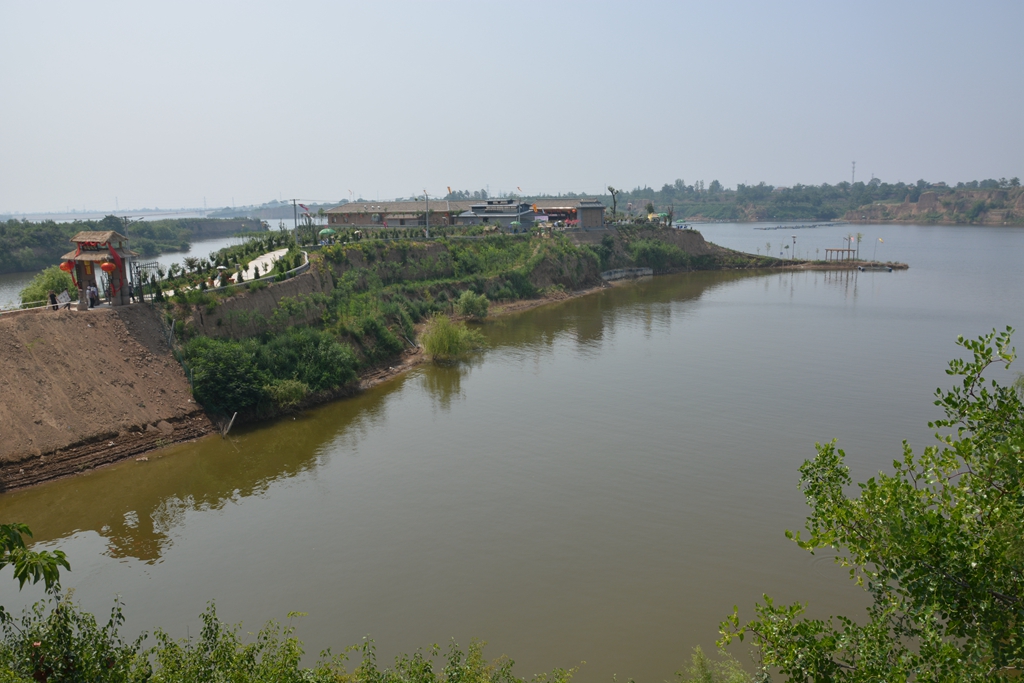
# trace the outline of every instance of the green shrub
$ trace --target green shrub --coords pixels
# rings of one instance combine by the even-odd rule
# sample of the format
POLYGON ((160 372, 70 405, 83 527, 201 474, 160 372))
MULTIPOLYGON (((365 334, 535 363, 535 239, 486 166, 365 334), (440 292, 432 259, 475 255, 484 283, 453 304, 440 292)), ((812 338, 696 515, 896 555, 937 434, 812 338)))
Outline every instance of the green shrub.
POLYGON ((316 391, 331 389, 344 385, 356 378, 357 359, 349 347, 340 343, 329 332, 303 327, 290 328, 259 345, 256 354, 256 364, 266 375, 279 380, 296 380, 306 385, 309 390, 316 391))
POLYGON ((650 239, 639 239, 630 243, 628 249, 637 266, 649 267, 656 271, 664 271, 670 268, 689 266, 691 261, 690 256, 677 246, 650 239))
POLYGON ((263 387, 264 391, 277 406, 282 407, 290 407, 296 405, 308 395, 309 387, 303 382, 296 380, 284 379, 286 380, 276 380, 263 387))
MULTIPOLYGON (((312 683, 333 683, 338 680, 342 658, 329 659, 329 655, 322 656, 313 668, 303 669, 300 662, 304 652, 301 642, 294 635, 294 627, 288 626, 283 629, 274 621, 268 622, 251 643, 244 642, 241 624, 231 625, 222 623, 217 617, 215 607, 212 603, 201 616, 203 626, 198 639, 175 640, 159 629, 155 634, 157 645, 147 652, 153 659, 153 673, 151 683, 177 683, 181 681, 245 681, 249 683, 307 682, 312 683)), ((302 616, 295 612, 288 616, 302 616)))
MULTIPOLYGON (((49 681, 53 683, 197 683, 201 682, 302 683, 526 683, 513 673, 513 660, 503 657, 491 663, 483 657, 483 643, 474 640, 465 652, 453 641, 443 657, 437 645, 408 654, 399 654, 391 665, 379 667, 373 640, 364 640, 361 645, 346 649, 361 656, 352 672, 345 670, 346 655, 324 650, 311 666, 303 667, 304 648, 291 624, 283 627, 272 619, 255 635, 244 632, 241 625, 222 623, 212 602, 201 615, 202 627, 197 635, 176 640, 159 628, 154 632, 154 646, 143 649, 144 635, 132 642, 123 641, 118 631, 123 622, 120 603, 116 603, 110 622, 100 627, 93 616, 65 598, 47 613, 48 603, 37 603, 19 622, 5 621, 0 647, 0 681, 14 683, 49 681)), ((559 669, 532 677, 533 683, 568 683, 579 668, 559 669)), ((301 617, 303 613, 290 613, 288 618, 301 617)))
POLYGON ((524 273, 519 270, 513 270, 505 274, 504 278, 506 286, 514 295, 516 298, 523 299, 533 298, 537 296, 538 290, 524 273))
POLYGON ((435 314, 428 322, 421 338, 425 349, 433 360, 443 362, 452 361, 466 354, 470 351, 484 345, 484 340, 482 335, 478 330, 468 329, 464 323, 455 323, 448 316, 441 314, 435 314))
POLYGON ((109 622, 101 627, 93 615, 83 611, 67 597, 56 596, 35 604, 19 620, 9 619, 3 622, 3 639, 0 643, 0 681, 22 682, 41 681, 87 681, 99 683, 125 683, 145 680, 149 666, 141 649, 142 637, 131 643, 122 640, 117 630, 123 622, 122 603, 116 601, 109 622))
POLYGON ((706 656, 699 646, 694 649, 691 658, 691 664, 684 669, 675 673, 677 683, 749 683, 753 680, 736 659, 724 651, 720 651, 721 661, 716 661, 706 656))
POLYGON ((243 411, 254 408, 265 398, 264 388, 269 378, 256 365, 250 344, 235 341, 196 337, 187 343, 184 348, 186 363, 192 368, 193 388, 196 399, 210 412, 229 415, 235 411, 243 411))
POLYGON ((483 318, 487 316, 489 305, 489 301, 487 297, 483 295, 478 295, 469 290, 464 290, 455 304, 455 309, 458 314, 466 317, 479 318, 483 318))
MULTIPOLYGON (((71 275, 63 271, 57 266, 52 266, 37 273, 25 288, 20 292, 20 299, 23 306, 29 302, 41 301, 46 302, 50 291, 59 294, 66 289, 73 300, 77 300, 77 289, 74 285, 71 275)), ((31 306, 34 307, 45 305, 45 302, 31 306)))
POLYGON ((360 339, 363 352, 371 364, 382 362, 399 354, 405 347, 401 340, 376 316, 366 316, 357 322, 354 331, 360 339))

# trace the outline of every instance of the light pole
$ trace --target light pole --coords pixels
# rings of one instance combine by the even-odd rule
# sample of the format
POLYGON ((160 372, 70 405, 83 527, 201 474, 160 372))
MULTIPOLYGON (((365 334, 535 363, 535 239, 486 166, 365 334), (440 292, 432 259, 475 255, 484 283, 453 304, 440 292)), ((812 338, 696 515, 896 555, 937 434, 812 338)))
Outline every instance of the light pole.
POLYGON ((425 231, 426 239, 429 239, 429 196, 426 190, 424 190, 425 202, 425 231))
POLYGON ((792 258, 795 259, 795 247, 797 238, 796 234, 792 235, 793 247, 792 258))

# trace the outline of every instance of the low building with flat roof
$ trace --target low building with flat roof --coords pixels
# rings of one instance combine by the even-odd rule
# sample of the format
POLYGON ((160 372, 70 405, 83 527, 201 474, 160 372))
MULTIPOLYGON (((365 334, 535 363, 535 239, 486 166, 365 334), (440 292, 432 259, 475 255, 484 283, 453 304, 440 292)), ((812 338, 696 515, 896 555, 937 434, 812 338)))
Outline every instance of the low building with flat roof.
POLYGON ((532 205, 540 220, 573 222, 569 224, 585 229, 601 229, 605 226, 604 219, 605 205, 596 199, 557 199, 539 199, 534 201, 532 205))
POLYGON ((494 225, 507 229, 512 223, 517 222, 521 224, 532 223, 535 215, 529 203, 513 199, 495 199, 473 203, 468 211, 461 213, 458 217, 458 225, 494 225))
POLYGON ((327 210, 328 225, 335 228, 352 227, 413 227, 426 225, 426 209, 429 208, 430 226, 443 226, 454 225, 457 216, 470 208, 472 202, 443 200, 413 201, 399 201, 371 202, 351 202, 327 210))

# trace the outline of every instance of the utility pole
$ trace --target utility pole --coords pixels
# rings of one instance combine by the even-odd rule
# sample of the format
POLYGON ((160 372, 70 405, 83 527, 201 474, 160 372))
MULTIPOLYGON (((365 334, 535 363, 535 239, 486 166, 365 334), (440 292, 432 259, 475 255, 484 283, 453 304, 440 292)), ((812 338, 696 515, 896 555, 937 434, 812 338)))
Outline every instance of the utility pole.
POLYGON ((298 244, 298 235, 297 214, 297 210, 296 199, 292 199, 293 207, 293 234, 295 238, 298 244))
POLYGON ((424 190, 425 202, 425 219, 426 235, 426 239, 429 239, 429 196, 426 190, 424 190))

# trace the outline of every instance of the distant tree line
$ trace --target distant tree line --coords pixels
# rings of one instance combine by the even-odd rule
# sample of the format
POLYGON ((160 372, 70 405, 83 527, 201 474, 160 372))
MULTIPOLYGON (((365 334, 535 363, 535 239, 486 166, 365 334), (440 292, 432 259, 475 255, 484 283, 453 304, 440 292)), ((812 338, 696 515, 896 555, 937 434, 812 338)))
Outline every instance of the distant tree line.
POLYGON ((702 180, 689 184, 680 179, 657 190, 647 186, 614 191, 615 201, 611 192, 597 197, 611 206, 614 202, 619 212, 628 215, 647 213, 649 204, 657 212, 671 212, 678 218, 684 219, 693 216, 724 220, 781 220, 808 219, 829 220, 840 217, 847 212, 875 202, 916 202, 924 191, 933 191, 944 194, 960 190, 983 189, 1007 189, 1020 187, 1019 178, 962 182, 953 187, 946 184, 919 180, 915 183, 886 183, 877 178, 864 182, 776 187, 762 182, 756 185, 738 184, 735 190, 725 188, 717 179, 706 185, 702 180))
POLYGON ((39 271, 58 262, 63 255, 74 248, 69 239, 81 231, 103 231, 112 230, 128 236, 133 250, 146 257, 151 257, 163 252, 188 250, 192 240, 260 229, 260 223, 255 221, 204 219, 170 219, 131 222, 127 227, 121 218, 110 215, 102 219, 61 223, 50 220, 39 222, 13 219, 0 223, 0 273, 39 271))

